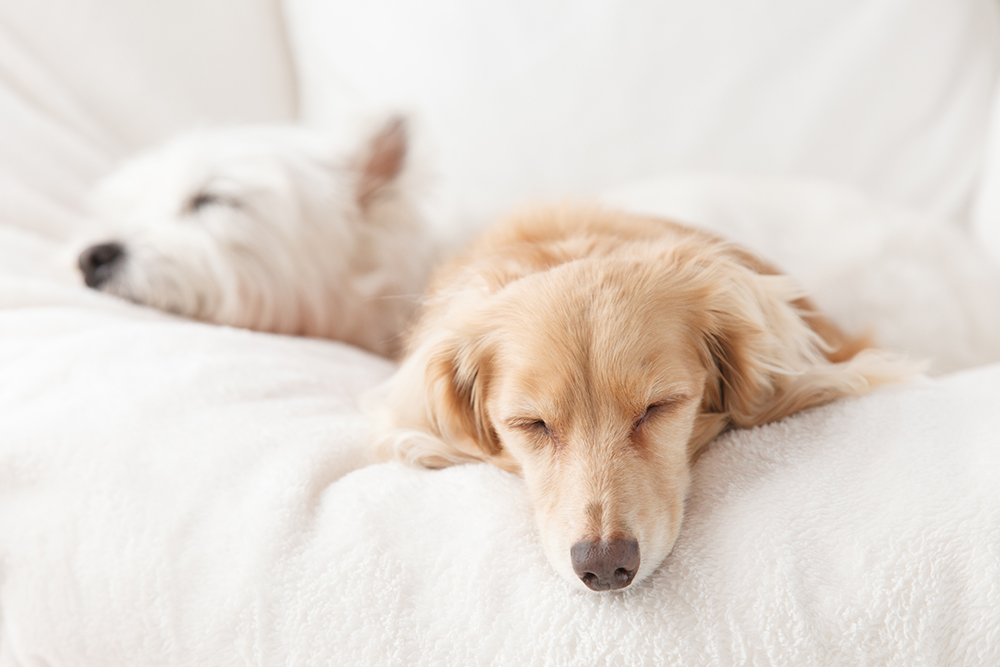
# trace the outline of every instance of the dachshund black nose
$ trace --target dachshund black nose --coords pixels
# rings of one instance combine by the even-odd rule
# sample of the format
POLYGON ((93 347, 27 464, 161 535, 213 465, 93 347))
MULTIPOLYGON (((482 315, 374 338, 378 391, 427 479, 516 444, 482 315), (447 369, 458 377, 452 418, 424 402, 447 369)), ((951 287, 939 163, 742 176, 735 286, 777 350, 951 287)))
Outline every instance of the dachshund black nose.
POLYGON ((106 243, 89 247, 80 254, 78 261, 79 267, 83 273, 86 285, 93 288, 98 288, 112 276, 115 267, 124 255, 124 247, 117 243, 106 243))
POLYGON ((571 558, 574 570, 586 586, 595 591, 614 590, 625 588, 632 582, 640 563, 640 558, 638 542, 633 539, 615 538, 608 541, 595 542, 583 540, 571 547, 571 558))

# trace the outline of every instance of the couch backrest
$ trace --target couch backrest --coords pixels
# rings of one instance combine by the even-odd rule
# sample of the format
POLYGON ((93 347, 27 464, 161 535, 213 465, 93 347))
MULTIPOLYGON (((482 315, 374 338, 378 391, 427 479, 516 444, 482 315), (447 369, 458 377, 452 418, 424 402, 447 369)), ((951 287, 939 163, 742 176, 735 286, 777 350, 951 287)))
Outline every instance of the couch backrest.
POLYGON ((971 230, 980 246, 989 254, 994 261, 1000 264, 1000 86, 998 84, 993 106, 991 128, 986 144, 986 154, 971 214, 971 230))
POLYGON ((793 174, 824 178, 859 187, 873 195, 949 217, 966 215, 979 172, 1000 55, 1000 14, 993 0, 716 0, 645 2, 638 0, 512 0, 480 4, 452 0, 368 0, 364 3, 286 0, 287 21, 298 66, 303 117, 314 123, 336 123, 358 111, 393 106, 418 112, 432 137, 445 186, 462 211, 488 217, 527 199, 589 194, 618 183, 673 170, 720 170, 739 173, 793 174))
POLYGON ((289 120, 295 117, 294 75, 276 0, 32 0, 0 3, 0 179, 4 196, 0 197, 0 221, 62 236, 92 181, 110 169, 115 159, 178 131, 198 124, 289 120))

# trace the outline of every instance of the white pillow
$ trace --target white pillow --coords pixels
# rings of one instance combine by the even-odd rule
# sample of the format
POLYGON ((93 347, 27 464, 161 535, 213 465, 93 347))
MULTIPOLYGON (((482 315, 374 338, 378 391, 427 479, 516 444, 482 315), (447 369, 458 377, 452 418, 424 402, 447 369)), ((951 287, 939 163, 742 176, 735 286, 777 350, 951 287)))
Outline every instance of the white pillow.
POLYGON ((163 138, 180 129, 204 123, 292 120, 295 112, 294 77, 275 0, 163 0, 136 2, 128 0, 34 0, 0 3, 0 184, 0 221, 62 238, 78 221, 73 219, 90 184, 112 167, 115 159, 163 138))
POLYGON ((488 217, 526 199, 593 194, 595 189, 672 170, 701 169, 823 177, 861 187, 869 193, 951 218, 965 212, 980 163, 1000 50, 1000 16, 995 3, 976 0, 765 0, 748 4, 719 0, 647 2, 612 0, 525 0, 471 4, 454 0, 373 0, 363 3, 291 0, 286 3, 289 28, 298 64, 304 119, 331 124, 362 109, 388 105, 412 109, 423 117, 436 145, 445 189, 460 211, 488 217))

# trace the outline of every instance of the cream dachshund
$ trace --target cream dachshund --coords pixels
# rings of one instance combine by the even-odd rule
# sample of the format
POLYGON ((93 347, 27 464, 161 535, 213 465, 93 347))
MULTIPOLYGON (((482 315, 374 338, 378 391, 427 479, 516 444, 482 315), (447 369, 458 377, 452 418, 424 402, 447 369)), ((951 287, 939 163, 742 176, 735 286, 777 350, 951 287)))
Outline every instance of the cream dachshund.
POLYGON ((378 442, 382 455, 433 468, 483 460, 524 477, 548 559, 558 572, 581 588, 599 591, 623 589, 651 574, 671 551, 680 530, 692 463, 723 429, 766 424, 796 412, 913 376, 919 368, 897 356, 868 347, 866 340, 849 338, 812 306, 795 281, 744 250, 710 234, 670 222, 598 208, 564 206, 529 211, 500 224, 436 273, 400 368, 386 386, 378 421, 378 442))

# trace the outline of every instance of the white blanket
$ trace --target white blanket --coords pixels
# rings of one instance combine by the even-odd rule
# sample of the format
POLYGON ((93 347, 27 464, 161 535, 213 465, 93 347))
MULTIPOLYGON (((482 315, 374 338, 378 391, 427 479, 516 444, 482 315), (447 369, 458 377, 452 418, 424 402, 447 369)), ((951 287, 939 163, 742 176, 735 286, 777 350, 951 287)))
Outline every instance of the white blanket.
POLYGON ((682 535, 674 552, 653 577, 621 595, 573 591, 546 563, 519 479, 483 464, 430 472, 389 464, 367 465, 366 428, 355 399, 391 372, 391 364, 336 343, 278 337, 181 321, 48 279, 39 268, 51 247, 14 233, 6 236, 0 281, 0 665, 709 665, 996 665, 1000 656, 1000 365, 839 402, 763 428, 726 434, 699 461, 682 535))

